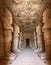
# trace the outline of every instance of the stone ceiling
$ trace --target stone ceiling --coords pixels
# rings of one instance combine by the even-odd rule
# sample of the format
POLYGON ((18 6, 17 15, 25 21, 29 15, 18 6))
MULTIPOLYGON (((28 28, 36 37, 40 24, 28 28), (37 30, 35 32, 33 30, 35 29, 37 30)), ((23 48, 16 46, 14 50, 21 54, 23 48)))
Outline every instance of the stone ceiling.
POLYGON ((28 31, 26 32, 30 31, 34 31, 35 27, 42 21, 42 15, 45 9, 49 4, 51 0, 5 0, 5 2, 6 6, 10 9, 13 14, 14 20, 21 28, 22 31, 28 31))

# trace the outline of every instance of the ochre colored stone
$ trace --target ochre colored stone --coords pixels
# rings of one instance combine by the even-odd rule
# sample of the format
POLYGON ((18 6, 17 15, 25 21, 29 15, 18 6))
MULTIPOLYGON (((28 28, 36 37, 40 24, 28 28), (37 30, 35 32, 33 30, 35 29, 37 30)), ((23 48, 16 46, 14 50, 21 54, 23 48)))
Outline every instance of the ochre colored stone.
POLYGON ((0 57, 4 56, 4 39, 3 30, 3 26, 1 20, 0 23, 0 57))
POLYGON ((51 58, 51 9, 47 8, 44 13, 43 16, 43 20, 44 24, 43 28, 44 34, 45 46, 45 51, 47 55, 48 58, 51 58))

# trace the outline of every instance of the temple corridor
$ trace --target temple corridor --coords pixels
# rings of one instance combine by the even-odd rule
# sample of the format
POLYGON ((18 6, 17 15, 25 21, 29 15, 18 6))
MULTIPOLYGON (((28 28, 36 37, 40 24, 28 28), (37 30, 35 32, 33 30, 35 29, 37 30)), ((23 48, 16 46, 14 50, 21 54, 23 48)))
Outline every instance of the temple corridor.
POLYGON ((0 65, 51 65, 51 0, 0 0, 0 65))

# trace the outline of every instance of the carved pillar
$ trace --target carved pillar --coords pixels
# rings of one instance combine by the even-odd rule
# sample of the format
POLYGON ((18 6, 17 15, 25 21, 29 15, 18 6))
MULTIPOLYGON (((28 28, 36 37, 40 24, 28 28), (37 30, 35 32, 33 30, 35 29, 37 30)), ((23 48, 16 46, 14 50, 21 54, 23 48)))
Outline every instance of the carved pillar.
POLYGON ((38 48, 39 52, 42 52, 43 50, 43 44, 42 33, 42 23, 41 23, 37 26, 36 30, 37 34, 37 38, 38 48))
POLYGON ((22 32, 20 32, 20 38, 19 45, 19 49, 23 49, 21 48, 22 38, 22 32))
POLYGON ((22 34, 21 45, 22 50, 24 47, 24 37, 22 32, 22 34))
POLYGON ((12 50, 14 53, 18 53, 17 52, 19 48, 19 28, 15 22, 14 25, 14 29, 13 36, 14 34, 13 38, 14 36, 13 41, 13 46, 12 50))
POLYGON ((2 19, 4 27, 4 48, 5 46, 4 50, 5 56, 9 56, 10 52, 11 52, 11 48, 12 36, 13 29, 12 24, 12 16, 10 12, 7 8, 5 8, 4 13, 2 19))
POLYGON ((32 49, 34 49, 35 46, 34 41, 34 36, 32 32, 31 41, 32 45, 32 49))
POLYGON ((46 57, 49 58, 51 58, 51 8, 47 8, 49 9, 46 9, 43 15, 43 17, 44 27, 43 25, 44 34, 45 46, 46 57))
POLYGON ((12 33, 13 29, 11 25, 11 23, 10 25, 8 21, 9 26, 7 28, 7 24, 5 22, 4 34, 4 41, 5 45, 4 43, 5 47, 5 55, 8 56, 9 55, 11 51, 11 47, 12 37, 12 33))
POLYGON ((9 55, 11 51, 11 47, 12 37, 12 33, 11 29, 4 29, 4 34, 5 40, 4 38, 5 44, 5 55, 8 56, 9 55))
POLYGON ((38 48, 37 39, 37 35, 35 30, 34 33, 34 46, 36 50, 38 48))

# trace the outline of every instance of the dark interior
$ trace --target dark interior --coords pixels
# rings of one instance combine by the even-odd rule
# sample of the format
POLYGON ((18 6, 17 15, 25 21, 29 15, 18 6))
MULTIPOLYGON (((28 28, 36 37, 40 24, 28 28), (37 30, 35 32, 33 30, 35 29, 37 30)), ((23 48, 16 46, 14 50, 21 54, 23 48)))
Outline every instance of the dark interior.
POLYGON ((26 41, 26 47, 29 47, 30 39, 27 38, 26 41))

